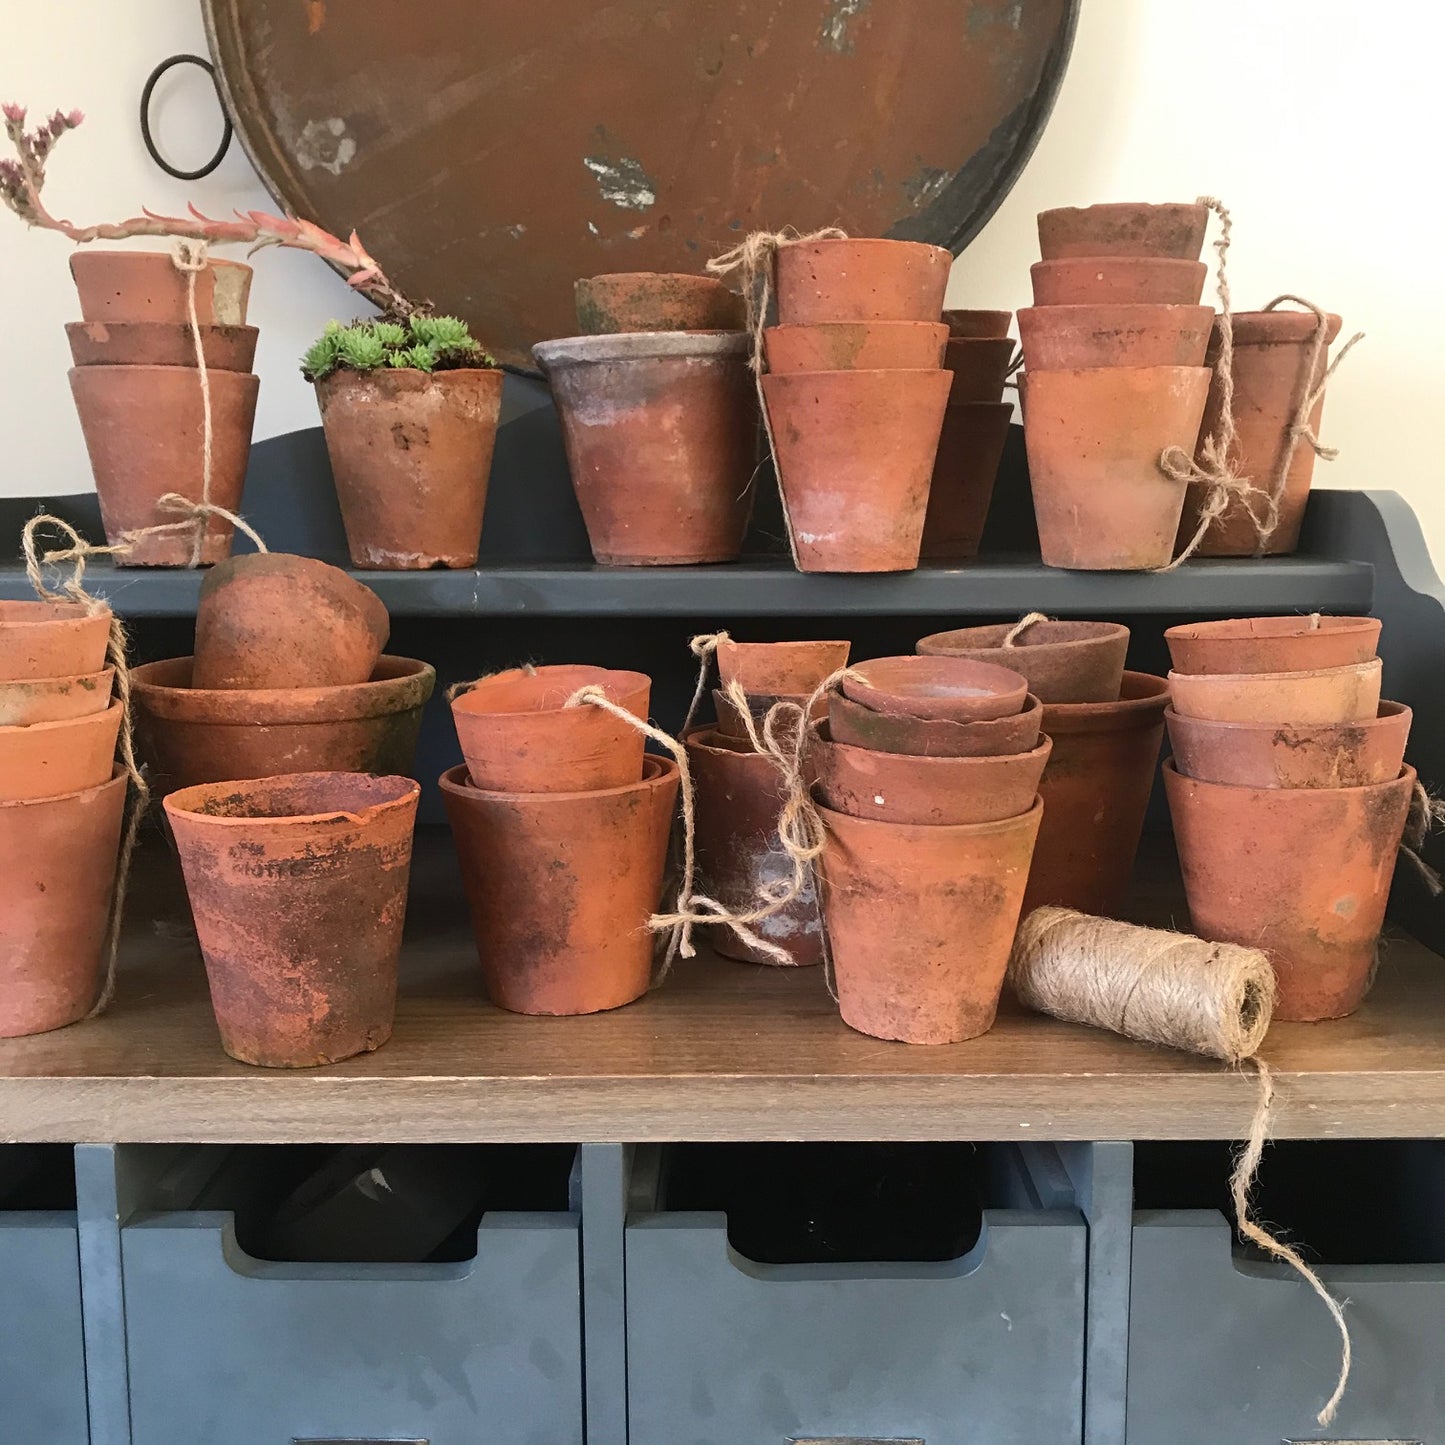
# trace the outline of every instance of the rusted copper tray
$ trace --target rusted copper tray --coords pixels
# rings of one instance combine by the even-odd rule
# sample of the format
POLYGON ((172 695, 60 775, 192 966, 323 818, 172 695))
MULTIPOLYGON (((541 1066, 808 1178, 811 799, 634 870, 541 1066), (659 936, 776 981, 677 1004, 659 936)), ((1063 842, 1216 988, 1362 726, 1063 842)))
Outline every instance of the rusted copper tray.
POLYGON ((1066 62, 1079 0, 412 0, 202 0, 214 58, 239 137, 268 187, 284 206, 343 234, 353 227, 403 290, 465 316, 502 359, 527 364, 532 342, 574 332, 572 285, 576 277, 611 271, 699 269, 750 229, 840 225, 852 233, 928 240, 961 250, 1011 186, 1045 122, 1066 62))

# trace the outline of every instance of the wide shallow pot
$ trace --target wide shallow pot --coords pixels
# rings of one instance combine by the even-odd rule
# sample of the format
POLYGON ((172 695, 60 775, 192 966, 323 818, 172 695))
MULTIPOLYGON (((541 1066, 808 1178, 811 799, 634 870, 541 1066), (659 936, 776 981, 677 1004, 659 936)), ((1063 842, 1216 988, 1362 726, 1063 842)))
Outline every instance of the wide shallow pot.
POLYGON ((105 711, 111 703, 113 669, 108 668, 98 672, 73 676, 0 682, 0 727, 8 728, 80 718, 105 711))
MULTIPOLYGON (((204 491, 204 401, 196 368, 130 365, 72 367, 70 382, 92 468, 107 540, 114 546, 125 542, 127 533, 158 526, 175 527, 177 515, 158 508, 159 497, 171 492, 198 503, 204 491)), ((259 383, 256 375, 219 371, 208 376, 212 421, 211 503, 233 512, 239 510, 250 450, 259 383)), ((139 537, 116 560, 124 566, 188 566, 193 552, 193 530, 188 527, 139 537)), ((231 553, 233 524, 211 513, 206 520, 200 562, 213 565, 231 553)))
POLYGON ((250 1064, 295 1068, 333 1063, 378 1048, 391 1036, 419 786, 410 778, 323 772, 208 784, 171 793, 164 804, 179 854, 223 1047, 231 1057, 250 1064))
POLYGON ((832 738, 840 743, 881 752, 933 757, 999 756, 1028 752, 1037 746, 1043 718, 1043 705, 1032 696, 1016 714, 991 720, 963 722, 878 712, 835 690, 827 698, 827 717, 832 738))
POLYGON ((430 373, 408 368, 385 368, 363 373, 337 369, 316 384, 319 407, 352 562, 355 566, 394 570, 471 567, 476 563, 501 403, 503 373, 496 369, 468 368, 430 373))
POLYGON ((948 249, 924 243, 872 238, 808 240, 781 246, 777 251, 776 266, 778 321, 792 326, 844 321, 939 321, 953 258, 948 249))
POLYGON ((1400 774, 1412 717, 1411 709, 1397 702, 1382 701, 1375 719, 1339 724, 1221 722, 1181 715, 1172 708, 1165 713, 1175 765, 1183 775, 1199 780, 1255 788, 1349 788, 1390 782, 1400 774))
POLYGON ((941 366, 949 330, 942 322, 880 321, 876 322, 844 322, 778 326, 765 329, 763 339, 768 371, 779 373, 835 370, 922 369, 941 366))
POLYGON ((1174 708, 1182 715, 1224 722, 1334 724, 1364 721, 1375 718, 1380 700, 1382 661, 1372 661, 1319 670, 1279 673, 1194 675, 1173 672, 1169 674, 1174 708))
MULTIPOLYGON (((70 255, 70 270, 78 292, 83 321, 105 323, 189 323, 188 274, 176 266, 169 252, 82 248, 70 255)), ((211 257, 195 277, 195 309, 199 325, 241 326, 245 323, 253 270, 248 264, 211 257)))
POLYGON ((383 654, 369 682, 350 687, 255 690, 191 688, 192 658, 182 657, 138 666, 132 670, 132 687, 142 756, 151 764, 158 793, 208 782, 306 772, 408 773, 413 766, 423 707, 435 687, 435 669, 423 662, 383 654))
POLYGON ((110 608, 100 604, 93 608, 77 602, 8 600, 0 602, 0 681, 59 678, 99 672, 105 660, 113 617, 110 608))
POLYGON ((964 658, 911 655, 875 659, 853 665, 854 676, 845 676, 839 685, 843 695, 877 712, 927 719, 946 719, 958 722, 985 721, 1015 715, 1024 707, 1028 690, 1025 678, 1008 668, 964 658))
POLYGON ((123 710, 117 701, 102 710, 58 721, 40 722, 29 725, 0 727, 0 802, 16 802, 62 795, 102 786, 111 775, 123 710))
POLYGON ((1013 313, 1008 311, 969 309, 955 309, 942 311, 942 320, 947 325, 951 338, 1003 339, 1007 337, 1013 313))
POLYGON ((821 860, 823 913, 842 1019, 852 1028, 874 1037, 923 1044, 955 1043, 985 1033, 993 1024, 1043 809, 1037 799, 1025 814, 997 822, 951 826, 906 825, 859 818, 821 808, 828 837, 821 860))
POLYGON ((487 677, 451 701, 452 711, 471 786, 497 792, 536 793, 571 793, 634 785, 642 775, 645 741, 642 732, 602 708, 584 702, 568 709, 565 702, 584 686, 598 686, 610 700, 645 722, 649 710, 651 680, 643 674, 588 666, 561 665, 507 670, 487 677))
POLYGON ((731 682, 737 681, 748 694, 810 694, 824 679, 847 663, 851 644, 847 641, 823 640, 741 643, 728 638, 718 643, 716 657, 720 680, 724 688, 731 682))
POLYGON ((1191 453, 1209 385, 1210 372, 1202 366, 1048 371, 1025 374, 1025 438, 1043 562, 1051 566, 1087 570, 1151 570, 1170 562, 1186 488, 1160 470, 1160 455, 1170 447, 1191 453))
POLYGON ((953 338, 949 340, 945 349, 943 365, 951 374, 950 404, 975 403, 997 403, 1001 400, 1007 375, 1015 353, 1014 343, 1008 339, 953 338))
POLYGON ((1164 776, 1193 930, 1204 938, 1266 950, 1280 984, 1274 1012, 1275 1021, 1306 1021, 1341 1017, 1353 1011, 1364 998, 1373 977, 1378 940, 1416 775, 1408 766, 1391 782, 1358 788, 1245 788, 1187 778, 1166 762, 1164 776))
POLYGON ((494 1004, 514 1012, 549 1015, 584 1014, 619 1007, 645 994, 650 983, 655 941, 647 923, 660 902, 671 822, 678 792, 677 763, 648 756, 641 781, 623 787, 575 793, 527 794, 482 791, 468 786, 462 765, 444 773, 439 781, 457 847, 487 993, 494 1004))
POLYGON ((745 326, 744 299, 715 278, 691 273, 612 273, 578 280, 574 285, 578 328, 584 335, 709 330, 737 331, 745 326))
POLYGON ((1125 905, 1164 733, 1163 713, 1169 702, 1169 686, 1164 678, 1125 671, 1119 700, 1101 703, 1044 705, 1043 729, 1053 742, 1053 751, 1039 788, 1045 810, 1025 903, 1025 912, 1047 903, 1116 918, 1125 905))
POLYGON ((965 561, 977 556, 1013 414, 1012 402, 977 403, 949 404, 945 413, 929 491, 920 555, 923 559, 941 561, 965 561))
POLYGON ((1034 263, 1030 268, 1035 307, 1075 305, 1199 305, 1209 270, 1203 261, 1118 256, 1078 258, 1034 263))
POLYGON ((990 624, 931 634, 916 643, 918 653, 925 655, 962 657, 1003 666, 1025 677, 1030 692, 1045 703, 1098 703, 1115 701, 1119 697, 1130 633, 1125 625, 1108 622, 1046 620, 1033 623, 1018 634, 1012 644, 1005 645, 1005 639, 1016 630, 1017 623, 990 624))
MULTIPOLYGON (((74 366, 99 365, 139 365, 196 367, 195 346, 190 326, 183 322, 81 322, 65 324, 74 366)), ((203 355, 208 369, 244 373, 252 370, 259 332, 255 326, 200 326, 203 355)))
POLYGON ((887 572, 911 570, 917 566, 930 484, 950 386, 950 374, 939 369, 799 373, 763 376, 762 383, 770 420, 786 517, 797 567, 804 572, 887 572))
POLYGON ((356 685, 370 679, 390 632, 388 611, 375 593, 340 569, 313 558, 275 553, 256 553, 231 558, 216 565, 202 583, 196 621, 193 685, 201 689, 224 688, 268 689, 356 685))
POLYGON ((1330 668, 1365 662, 1375 657, 1381 626, 1380 618, 1337 616, 1312 615, 1231 619, 1175 625, 1163 634, 1176 672, 1194 674, 1289 672, 1330 668))
POLYGON ((1198 261, 1208 224, 1209 209, 1199 202, 1181 204, 1116 203, 1049 209, 1039 213, 1037 220, 1041 256, 1046 261, 1077 257, 1094 258, 1107 256, 1152 257, 1198 261))
POLYGON ((703 335, 643 334, 573 338, 536 345, 534 355, 547 376, 559 411, 572 481, 596 561, 616 565, 684 564, 736 560, 751 512, 757 456, 756 389, 747 361, 749 339, 744 332, 703 335))
POLYGON ((42 1033, 77 1021, 87 1016, 101 991, 103 957, 126 793, 126 774, 117 766, 109 780, 94 788, 29 801, 0 803, 0 1038, 42 1033))
POLYGON ((1214 314, 1208 306, 1073 305, 1025 308, 1018 313, 1022 349, 1026 366, 1033 371, 1122 367, 1201 366, 1205 362, 1214 314))

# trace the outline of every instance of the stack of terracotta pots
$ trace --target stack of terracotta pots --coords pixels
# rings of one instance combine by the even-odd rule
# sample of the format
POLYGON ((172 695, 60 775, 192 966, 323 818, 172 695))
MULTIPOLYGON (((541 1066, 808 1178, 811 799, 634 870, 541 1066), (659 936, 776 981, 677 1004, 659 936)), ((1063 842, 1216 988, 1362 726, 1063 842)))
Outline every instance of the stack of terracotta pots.
POLYGON ((1212 375, 1205 363, 1213 312, 1199 303, 1206 270, 1200 256, 1210 211, 1203 205, 1118 204, 1044 211, 1037 219, 1043 262, 1033 268, 1035 305, 1018 313, 1025 368, 1021 387, 1026 445, 1043 561, 1048 565, 1087 570, 1147 570, 1165 566, 1173 555, 1187 484, 1173 479, 1159 467, 1162 454, 1172 448, 1193 456, 1212 375))
MULTIPOLYGON (((80 298, 82 321, 66 325, 73 359, 70 381, 93 471, 107 539, 114 546, 150 527, 169 526, 171 530, 136 536, 117 560, 125 565, 186 566, 192 558, 193 532, 174 527, 178 517, 157 507, 158 499, 169 492, 200 502, 204 484, 205 405, 188 311, 187 276, 166 252, 79 250, 72 256, 71 270, 80 298)), ((257 342, 257 328, 245 324, 252 269, 237 262, 209 259, 195 278, 195 308, 207 371, 212 437, 210 501, 232 512, 240 509, 260 381, 251 370, 257 342)), ((200 562, 216 563, 231 553, 232 524, 214 515, 206 519, 200 562)))
POLYGON ((651 682, 645 675, 586 666, 550 666, 504 671, 481 679, 453 700, 452 710, 465 762, 443 774, 440 782, 460 861, 486 988, 493 1003, 520 1014, 581 1015, 626 1005, 648 991, 654 941, 647 925, 661 898, 679 776, 677 763, 644 753, 644 735, 623 716, 585 702, 565 705, 583 687, 594 687, 619 710, 641 720, 648 716, 651 682))
POLYGON ((1275 1018, 1305 1021, 1343 1016, 1357 1008, 1369 986, 1394 865, 1415 784, 1415 772, 1402 762, 1412 714, 1401 704, 1380 700, 1381 664, 1375 653, 1381 623, 1368 617, 1246 618, 1173 627, 1165 633, 1173 661, 1171 710, 1166 714, 1173 752, 1164 777, 1194 930, 1207 938, 1266 949, 1280 981, 1275 1018))
POLYGON ((987 1032, 994 1019, 1044 808, 1036 792, 1050 754, 1050 741, 1039 732, 1044 710, 1022 675, 1006 668, 958 657, 891 657, 856 665, 829 698, 828 720, 816 724, 810 752, 816 771, 815 795, 828 837, 821 861, 823 913, 842 1017, 851 1027, 876 1037, 916 1043, 953 1043, 987 1032))

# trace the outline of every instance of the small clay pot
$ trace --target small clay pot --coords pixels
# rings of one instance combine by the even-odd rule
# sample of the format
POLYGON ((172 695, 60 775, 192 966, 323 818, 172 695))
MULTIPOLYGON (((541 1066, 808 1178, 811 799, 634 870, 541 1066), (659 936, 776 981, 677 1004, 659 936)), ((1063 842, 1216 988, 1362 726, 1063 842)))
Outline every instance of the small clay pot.
MULTIPOLYGON (((176 266, 169 252, 92 249, 75 250, 70 259, 70 270, 79 295, 82 318, 84 322, 189 324, 188 275, 176 266)), ((199 325, 241 326, 245 323, 253 268, 243 263, 209 257, 195 279, 195 310, 199 325)))
POLYGON ((1125 904, 1164 735, 1163 713, 1169 702, 1169 684, 1162 678, 1126 670, 1118 701, 1092 704, 1044 704, 1042 726, 1055 745, 1039 789, 1045 811, 1024 906, 1026 912, 1048 903, 1117 918, 1125 904))
POLYGON ((576 311, 579 330, 584 335, 712 330, 735 331, 745 328, 744 299, 716 278, 692 274, 639 272, 607 274, 578 280, 575 284, 576 311))
POLYGON ((764 329, 763 338, 767 370, 776 373, 839 370, 919 369, 941 366, 949 330, 942 322, 880 321, 780 326, 764 329))
POLYGON ((496 369, 468 368, 428 373, 408 368, 383 368, 368 372, 334 371, 316 384, 319 409, 353 565, 388 570, 471 567, 476 564, 502 395, 502 373, 496 369))
POLYGON ((1334 724, 1365 721, 1376 717, 1381 693, 1382 661, 1376 660, 1327 669, 1285 673, 1195 675, 1171 672, 1169 678, 1174 708, 1180 715, 1224 722, 1334 724))
POLYGON ((930 483, 950 387, 950 374, 939 369, 799 373, 763 376, 762 384, 771 423, 780 484, 795 562, 803 572, 890 572, 911 570, 917 566, 930 483))
POLYGON ((963 657, 1003 666, 1025 677, 1030 692, 1045 703, 1100 703, 1118 700, 1130 635, 1128 627, 1109 622, 1043 620, 1024 628, 1010 646, 1004 643, 1017 624, 991 624, 931 634, 917 642, 917 651, 923 655, 963 657))
POLYGON ((875 659, 852 665, 857 677, 845 676, 839 685, 843 695, 877 712, 928 719, 945 719, 957 722, 985 721, 1017 714, 1025 705, 1028 689, 1024 677, 1004 667, 963 658, 913 655, 875 659))
POLYGON ((73 676, 0 682, 0 727, 24 727, 40 723, 65 721, 103 712, 110 706, 113 680, 113 669, 108 668, 98 672, 73 676))
POLYGON ((751 512, 757 457, 756 389, 747 359, 749 340, 743 332, 704 335, 640 334, 565 339, 536 345, 534 355, 547 376, 559 411, 571 476, 596 561, 615 565, 666 565, 736 560, 751 512))
MULTIPOLYGON (((196 367, 194 340, 188 322, 83 322, 65 324, 74 366, 81 367, 95 365, 131 365, 196 367)), ((259 332, 255 326, 200 326, 203 354, 208 369, 244 373, 252 370, 259 332)))
POLYGON ((512 1012, 549 1015, 586 1014, 619 1007, 644 995, 651 980, 654 936, 646 925, 660 902, 671 823, 678 792, 678 770, 675 761, 648 756, 641 780, 623 787, 574 793, 524 794, 483 791, 469 787, 461 765, 441 775, 440 786, 457 847, 487 993, 493 1003, 512 1012))
POLYGON ((951 338, 999 339, 1006 338, 1013 315, 1011 311, 956 309, 942 311, 942 320, 947 325, 951 338))
POLYGON ((996 404, 1001 400, 1007 375, 1015 353, 1013 340, 957 338, 947 341, 943 364, 952 376, 949 404, 978 403, 996 404))
MULTIPOLYGON (((715 688, 712 693, 717 721, 717 735, 720 740, 744 742, 748 748, 752 746, 745 721, 724 690, 715 688)), ((748 693, 748 710, 754 720, 754 726, 760 735, 766 718, 773 707, 780 703, 791 705, 800 713, 815 689, 810 687, 807 692, 792 694, 748 693)), ((796 725, 791 715, 780 719, 775 726, 775 737, 779 744, 786 746, 796 737, 796 725)), ((816 719, 827 716, 827 698, 820 698, 814 705, 812 717, 816 719)))
POLYGON ((1191 453, 1212 374, 1202 366, 1042 371, 1025 375, 1025 439, 1042 556, 1045 565, 1084 570, 1153 570, 1170 562, 1187 487, 1160 470, 1160 456, 1169 447, 1191 453))
POLYGON ((1379 618, 1317 615, 1244 618, 1182 624, 1166 629, 1164 636, 1175 672, 1193 674, 1292 672, 1331 668, 1369 661, 1375 656, 1382 625, 1379 618))
POLYGON ((793 641, 758 643, 741 643, 728 638, 717 644, 716 657, 720 680, 724 689, 730 682, 737 681, 747 694, 782 695, 808 695, 829 675, 847 664, 851 644, 847 641, 793 641))
POLYGON ((1030 267, 1035 307, 1074 305, 1199 305, 1209 270, 1203 261, 1116 256, 1079 258, 1035 263, 1030 267))
POLYGON ((113 615, 109 607, 100 604, 93 609, 77 602, 0 600, 0 681, 51 679, 98 672, 105 662, 113 615))
POLYGON ((1018 313, 1021 341, 1026 366, 1032 371, 1120 367, 1199 366, 1204 365, 1214 314, 1208 306, 1074 305, 1025 308, 1018 313))
POLYGON ((1315 724, 1222 722, 1184 716, 1170 708, 1165 714, 1175 765, 1184 776, 1204 781, 1254 788, 1345 788, 1387 783, 1400 774, 1412 718, 1411 710, 1398 702, 1381 701, 1375 719, 1343 724, 1315 724))
POLYGON ((921 1044, 955 1043, 983 1034, 993 1025, 1042 811, 1037 799, 1026 813, 997 822, 951 826, 907 825, 857 818, 821 807, 828 839, 820 862, 823 912, 842 1019, 851 1027, 874 1037, 921 1044))
POLYGON ((986 721, 959 722, 877 712, 835 690, 827 696, 827 719, 833 741, 878 752, 930 757, 996 756, 1029 752, 1038 745, 1044 709, 1038 699, 1031 696, 1017 714, 986 721))
POLYGON ((0 803, 0 983, 0 1039, 47 1032, 86 1018, 100 993, 110 906, 126 793, 126 772, 117 766, 108 780, 93 788, 30 801, 0 803))
POLYGON ((123 710, 117 701, 101 711, 57 721, 0 727, 0 804, 55 797, 99 787, 111 776, 123 710))
POLYGON ((1045 261, 1073 258, 1095 258, 1107 256, 1150 257, 1198 261, 1208 225, 1209 208, 1198 202, 1183 204, 1109 203, 1080 208, 1070 207, 1045 210, 1037 216, 1040 251, 1045 261))
POLYGON ((920 556, 924 560, 957 562, 969 560, 977 555, 1013 414, 1012 402, 978 403, 950 404, 946 410, 929 491, 920 556))
POLYGON ((870 238, 799 241, 778 247, 776 263, 778 321, 789 326, 846 321, 939 321, 953 258, 948 249, 917 242, 870 238))
POLYGON ((1166 762, 1164 778, 1193 929, 1204 938, 1266 950, 1279 983, 1274 1015, 1275 1021, 1309 1021, 1346 1016, 1359 1006, 1372 982, 1378 940, 1416 775, 1407 765, 1398 778, 1382 784, 1351 788, 1245 788, 1190 779, 1166 762))
POLYGON ((257 1066, 296 1068, 329 1064, 381 1047, 391 1036, 419 786, 410 778, 338 772, 310 773, 195 786, 170 794, 164 804, 180 859, 223 1047, 232 1058, 257 1066))
POLYGON ((644 674, 593 667, 564 665, 510 670, 488 676, 452 701, 452 711, 471 786, 489 791, 524 794, 575 793, 635 785, 643 773, 644 734, 602 708, 585 703, 569 708, 563 704, 583 686, 598 686, 610 700, 645 721, 650 703, 651 680, 644 674))
MULTIPOLYGON (((172 492, 193 501, 202 500, 204 472, 204 402, 196 368, 134 365, 72 367, 70 382, 92 468, 107 540, 114 546, 126 541, 126 533, 159 526, 175 527, 178 515, 158 509, 159 497, 172 492)), ((259 384, 257 376, 221 370, 209 376, 212 422, 211 503, 233 512, 239 510, 249 456, 259 384)), ((193 531, 189 527, 138 537, 115 559, 120 566, 189 566, 193 548, 193 531)), ((213 565, 231 553, 233 524, 213 514, 206 519, 200 562, 213 565)))

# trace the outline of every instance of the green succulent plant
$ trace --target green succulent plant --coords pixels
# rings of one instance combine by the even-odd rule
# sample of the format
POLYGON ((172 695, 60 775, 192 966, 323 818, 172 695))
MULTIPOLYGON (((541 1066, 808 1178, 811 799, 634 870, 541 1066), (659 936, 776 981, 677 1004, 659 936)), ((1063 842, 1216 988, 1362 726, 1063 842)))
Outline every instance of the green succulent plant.
POLYGON ((301 369, 307 381, 317 382, 339 369, 367 372, 385 367, 426 372, 466 368, 491 368, 496 361, 473 339, 465 322, 457 318, 412 315, 405 324, 382 319, 359 321, 347 326, 331 320, 302 358, 301 369))
POLYGON ((436 366, 437 357, 430 346, 418 344, 391 353, 389 357, 389 365, 394 368, 412 368, 427 372, 433 371, 436 366))

